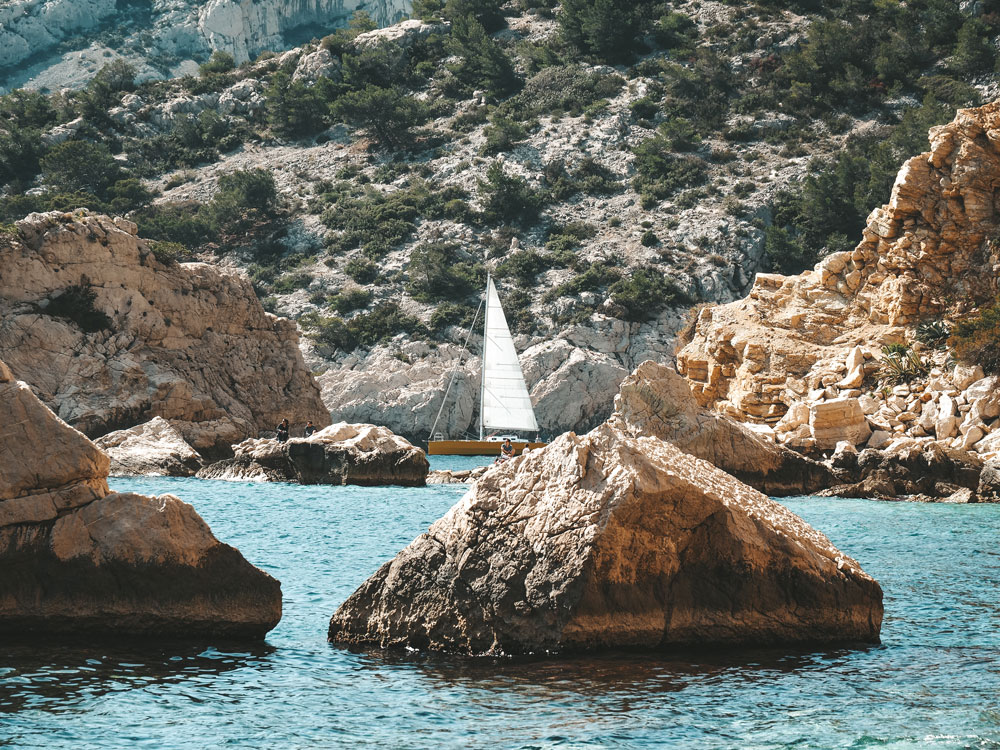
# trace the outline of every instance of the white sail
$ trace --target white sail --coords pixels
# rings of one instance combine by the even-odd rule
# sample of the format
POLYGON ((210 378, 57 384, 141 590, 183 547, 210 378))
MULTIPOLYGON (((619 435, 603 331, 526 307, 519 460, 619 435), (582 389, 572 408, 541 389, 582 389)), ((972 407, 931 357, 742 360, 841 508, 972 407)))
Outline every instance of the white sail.
POLYGON ((493 281, 489 278, 487 288, 487 304, 483 356, 481 422, 481 430, 507 430, 538 431, 538 427, 518 357, 506 319, 493 281))

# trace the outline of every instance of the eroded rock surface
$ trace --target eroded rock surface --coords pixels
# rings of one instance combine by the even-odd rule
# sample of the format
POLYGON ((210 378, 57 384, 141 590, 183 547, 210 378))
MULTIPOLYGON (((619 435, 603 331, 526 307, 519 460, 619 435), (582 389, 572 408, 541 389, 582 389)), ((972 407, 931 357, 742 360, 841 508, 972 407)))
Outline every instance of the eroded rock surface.
POLYGON ((111 459, 109 474, 113 476, 170 476, 187 477, 194 476, 203 464, 202 458, 167 421, 156 416, 153 420, 126 430, 116 431, 99 438, 95 442, 111 459))
POLYGON ((77 213, 34 214, 17 223, 18 235, 0 238, 0 353, 16 376, 30 380, 40 398, 68 423, 91 437, 140 424, 157 416, 167 418, 197 452, 210 457, 229 454, 231 444, 272 427, 285 416, 296 424, 311 419, 320 427, 331 423, 316 386, 301 357, 295 323, 264 312, 248 280, 204 263, 161 263, 130 221, 77 213))
POLYGON ((823 536, 784 508, 725 473, 657 438, 628 436, 607 424, 582 437, 568 432, 549 445, 488 472, 457 505, 363 584, 332 616, 328 637, 335 643, 445 650, 474 654, 631 647, 658 648, 689 644, 761 644, 879 640, 883 597, 878 584, 823 536))
POLYGON ((233 447, 235 456, 204 468, 197 474, 199 478, 237 481, 289 481, 304 484, 320 484, 376 486, 383 485, 424 486, 430 466, 423 451, 386 428, 368 424, 337 423, 322 430, 307 438, 294 438, 284 443, 271 439, 249 439, 233 447))
POLYGON ((193 507, 170 495, 154 498, 128 493, 111 493, 106 482, 109 460, 93 443, 59 419, 0 363, 0 421, 5 427, 0 434, 0 634, 24 636, 55 632, 76 637, 140 635, 183 637, 209 636, 261 637, 281 620, 280 582, 248 563, 237 549, 218 541, 193 507))
POLYGON ((889 436, 948 438, 956 448, 971 450, 1000 425, 993 417, 970 416, 953 400, 984 375, 959 368, 933 370, 923 384, 893 388, 891 393, 871 392, 881 344, 914 341, 916 324, 963 312, 995 297, 1000 269, 995 243, 986 242, 997 230, 997 189, 1000 184, 1000 101, 976 109, 960 110, 953 122, 930 130, 930 151, 908 160, 898 174, 889 203, 871 213, 861 241, 853 251, 830 254, 811 271, 792 277, 760 273, 747 299, 701 311, 692 340, 678 354, 678 370, 688 378, 699 402, 742 420, 772 425, 782 441, 803 450, 832 448, 840 440, 863 444, 872 429, 881 443, 889 436))
POLYGON ((669 366, 646 361, 622 382, 611 421, 627 434, 634 436, 654 436, 672 443, 685 452, 703 459, 756 489, 773 496, 809 494, 836 484, 836 478, 827 467, 755 434, 751 429, 727 417, 698 406, 685 379, 669 366))

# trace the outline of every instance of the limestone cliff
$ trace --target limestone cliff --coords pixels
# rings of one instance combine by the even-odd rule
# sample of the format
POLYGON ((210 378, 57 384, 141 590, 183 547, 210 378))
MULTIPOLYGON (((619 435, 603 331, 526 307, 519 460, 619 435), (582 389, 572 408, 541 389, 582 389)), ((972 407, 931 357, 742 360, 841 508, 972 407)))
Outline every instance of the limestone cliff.
MULTIPOLYGON (((871 213, 860 244, 852 251, 829 255, 811 271, 791 277, 760 273, 747 299, 701 311, 692 340, 678 353, 678 370, 688 378, 699 402, 747 421, 775 424, 789 413, 781 428, 800 429, 803 447, 833 448, 837 441, 865 442, 873 427, 912 435, 906 423, 920 420, 923 409, 955 408, 950 401, 983 374, 931 372, 931 381, 914 393, 907 385, 888 395, 893 403, 865 402, 860 388, 877 368, 875 357, 881 344, 913 340, 915 324, 967 310, 997 293, 1000 259, 991 240, 996 230, 1000 182, 1000 106, 999 102, 975 109, 960 110, 952 123, 930 130, 930 150, 907 161, 898 174, 889 203, 871 213), (883 413, 884 423, 871 417, 883 413)), ((932 414, 919 435, 933 435, 936 421, 932 414)), ((944 437, 953 437, 957 431, 953 425, 944 437)))
POLYGON ((111 493, 106 482, 109 460, 93 443, 59 419, 35 397, 27 384, 15 381, 6 365, 0 362, 0 499, 0 634, 22 636, 50 633, 93 636, 149 635, 182 637, 219 636, 262 637, 281 617, 281 595, 278 581, 250 564, 236 549, 220 542, 192 506, 170 495, 153 498, 130 493, 111 493))
POLYGON ((204 455, 228 453, 231 444, 272 427, 285 416, 295 425, 311 419, 320 427, 331 421, 299 351, 295 324, 264 312, 247 280, 204 263, 161 263, 129 221, 88 214, 34 214, 17 224, 18 233, 0 238, 0 354, 18 377, 29 379, 39 395, 63 420, 92 437, 159 417, 171 421, 189 443, 204 455))

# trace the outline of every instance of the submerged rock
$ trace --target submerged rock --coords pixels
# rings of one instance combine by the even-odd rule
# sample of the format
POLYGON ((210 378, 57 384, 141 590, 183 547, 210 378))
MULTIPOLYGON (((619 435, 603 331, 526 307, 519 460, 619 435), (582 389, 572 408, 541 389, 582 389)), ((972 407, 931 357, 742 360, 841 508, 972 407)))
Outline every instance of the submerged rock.
POLYGON ((881 588, 855 562, 788 510, 718 469, 657 438, 628 436, 609 424, 581 437, 569 432, 546 447, 487 472, 457 505, 363 584, 331 617, 329 639, 336 643, 443 650, 474 654, 636 647, 652 649, 682 645, 747 645, 878 641, 883 611, 881 588))
POLYGON ((96 445, 106 452, 111 459, 110 476, 165 476, 192 477, 202 466, 202 458, 166 420, 157 417, 148 422, 131 428, 110 433, 96 440, 96 445))
POLYGON ((238 550, 217 540, 193 507, 170 495, 152 498, 130 493, 110 493, 106 480, 110 460, 92 442, 60 420, 0 363, 0 422, 6 426, 0 436, 0 610, 0 633, 23 635, 58 633, 80 635, 234 636, 260 638, 281 618, 281 583, 246 561, 238 550))
POLYGON ((198 472, 198 478, 237 481, 287 481, 308 484, 360 485, 367 486, 387 485, 424 486, 430 466, 423 451, 386 428, 368 424, 339 423, 323 429, 308 438, 298 438, 282 443, 274 439, 249 439, 233 447, 235 456, 211 465, 198 472))
POLYGON ((482 466, 464 470, 437 470, 429 472, 426 482, 428 484, 449 484, 470 483, 483 476, 493 465, 482 466))
POLYGON ((730 418, 698 406, 686 380, 671 367, 647 360, 622 382, 611 421, 628 434, 635 436, 649 435, 671 442, 683 451, 705 460, 764 493, 774 496, 809 494, 836 484, 838 480, 827 467, 755 434, 752 430, 730 418))

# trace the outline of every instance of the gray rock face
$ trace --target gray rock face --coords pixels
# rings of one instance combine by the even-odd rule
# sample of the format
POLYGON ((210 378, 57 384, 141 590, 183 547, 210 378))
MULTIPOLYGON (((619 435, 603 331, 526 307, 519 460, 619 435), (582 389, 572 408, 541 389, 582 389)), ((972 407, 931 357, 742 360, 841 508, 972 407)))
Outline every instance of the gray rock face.
POLYGON ((783 507, 712 466, 657 438, 633 438, 606 424, 581 437, 568 432, 548 446, 489 470, 457 505, 363 584, 332 616, 328 636, 333 643, 443 650, 471 654, 520 653, 621 647, 662 648, 676 645, 877 642, 882 618, 882 593, 878 584, 820 534, 783 507))
POLYGON ((0 78, 0 88, 31 87, 34 81, 51 89, 84 85, 107 59, 121 53, 140 70, 140 78, 163 77, 167 61, 205 59, 214 49, 229 52, 241 63, 266 50, 278 52, 289 48, 305 28, 315 37, 346 23, 355 10, 366 10, 380 26, 392 24, 410 11, 409 0, 377 0, 363 3, 356 0, 210 0, 204 3, 193 0, 152 0, 148 11, 139 15, 115 0, 13 0, 0 7, 0 69, 12 68, 31 58, 42 58, 30 71, 13 69, 7 80, 0 78), (95 34, 112 23, 124 37, 115 53, 90 55, 95 34), (72 52, 54 51, 59 44, 71 47, 72 52))
POLYGON ((194 476, 202 466, 202 458, 166 420, 157 417, 148 422, 126 430, 116 431, 97 439, 96 444, 109 455, 111 462, 109 474, 113 476, 168 476, 187 477, 194 476))
POLYGON ((259 638, 276 625, 281 616, 281 583, 249 563, 236 549, 219 541, 191 506, 170 495, 154 498, 128 493, 110 493, 106 481, 109 459, 92 442, 60 420, 36 398, 26 384, 15 382, 4 364, 0 363, 0 421, 5 425, 0 440, 0 634, 23 636, 54 633, 93 636, 149 635, 178 637, 221 636, 259 638))
POLYGON ((698 406, 686 380, 670 366, 647 361, 640 365, 621 385, 611 420, 627 433, 635 436, 648 435, 666 440, 686 452, 703 459, 758 490, 773 496, 810 494, 838 483, 836 476, 824 465, 758 436, 744 425, 724 416, 698 406))
POLYGON ((376 486, 383 485, 424 486, 430 467, 424 452, 385 428, 367 424, 357 425, 338 423, 305 438, 292 439, 283 444, 273 439, 250 439, 234 447, 235 456, 204 468, 196 474, 199 478, 235 481, 287 481, 305 484, 319 484, 376 486))
POLYGON ((993 459, 986 462, 983 467, 979 480, 977 494, 981 502, 1000 502, 1000 459, 993 459))

